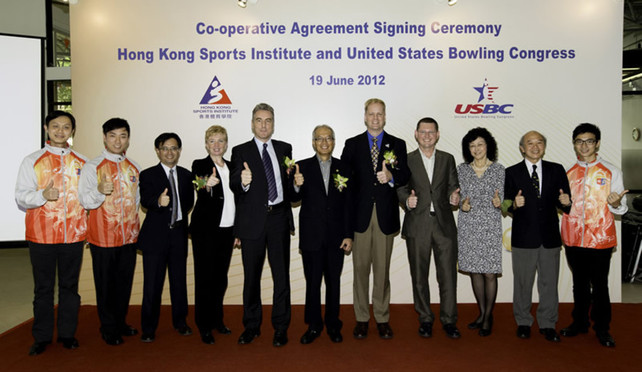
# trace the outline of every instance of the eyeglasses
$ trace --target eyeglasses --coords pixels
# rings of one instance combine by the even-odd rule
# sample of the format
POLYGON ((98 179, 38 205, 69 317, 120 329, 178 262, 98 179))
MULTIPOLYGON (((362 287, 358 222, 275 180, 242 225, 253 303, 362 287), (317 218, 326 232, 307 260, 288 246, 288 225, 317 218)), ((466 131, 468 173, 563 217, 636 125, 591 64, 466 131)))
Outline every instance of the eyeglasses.
POLYGON ((590 139, 581 140, 583 139, 576 139, 573 141, 574 145, 579 146, 583 145, 584 144, 591 146, 596 144, 597 142, 597 140, 593 138, 588 138, 590 139))
POLYGON ((166 147, 164 146, 159 149, 159 150, 163 152, 176 152, 180 149, 177 147, 166 147))
POLYGON ((334 142, 334 138, 330 137, 317 137, 313 139, 315 140, 313 141, 320 142, 325 142, 329 143, 334 142))

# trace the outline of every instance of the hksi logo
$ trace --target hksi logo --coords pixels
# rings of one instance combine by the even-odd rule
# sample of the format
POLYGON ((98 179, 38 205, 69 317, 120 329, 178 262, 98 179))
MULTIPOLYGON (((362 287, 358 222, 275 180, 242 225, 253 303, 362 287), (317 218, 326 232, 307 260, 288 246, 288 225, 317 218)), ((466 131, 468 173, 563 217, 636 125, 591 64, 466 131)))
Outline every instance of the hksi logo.
POLYGON ((213 80, 209 85, 204 95, 201 100, 200 105, 228 105, 232 103, 227 94, 223 88, 217 76, 214 76, 213 80))
POLYGON ((500 105, 495 103, 493 96, 493 93, 499 88, 496 86, 492 87, 488 85, 487 79, 484 79, 482 86, 472 88, 479 93, 477 104, 457 104, 455 108, 455 114, 511 114, 514 106, 513 104, 508 104, 500 105), (479 103, 483 101, 490 102, 488 103, 479 103))

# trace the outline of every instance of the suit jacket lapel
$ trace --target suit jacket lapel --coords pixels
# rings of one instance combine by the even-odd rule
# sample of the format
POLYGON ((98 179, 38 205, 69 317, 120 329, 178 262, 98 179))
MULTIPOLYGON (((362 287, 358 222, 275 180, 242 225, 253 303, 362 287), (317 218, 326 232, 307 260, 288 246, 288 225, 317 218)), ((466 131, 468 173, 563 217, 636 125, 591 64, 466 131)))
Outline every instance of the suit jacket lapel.
POLYGON ((408 156, 408 161, 410 164, 412 160, 412 169, 419 170, 419 171, 414 173, 418 183, 427 185, 427 188, 431 190, 432 186, 431 181, 424 166, 423 162, 422 155, 419 149, 417 149, 408 156))

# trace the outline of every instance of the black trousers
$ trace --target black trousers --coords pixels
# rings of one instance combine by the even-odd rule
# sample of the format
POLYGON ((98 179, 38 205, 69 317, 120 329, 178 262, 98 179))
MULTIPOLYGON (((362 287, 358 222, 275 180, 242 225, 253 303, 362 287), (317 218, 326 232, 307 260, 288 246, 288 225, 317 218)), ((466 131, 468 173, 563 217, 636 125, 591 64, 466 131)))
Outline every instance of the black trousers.
POLYGON ((302 250, 301 252, 304 272, 306 281, 306 292, 304 320, 310 329, 320 331, 323 329, 324 323, 321 313, 321 288, 322 280, 324 280, 326 289, 325 304, 325 324, 328 330, 340 331, 342 327, 342 323, 339 318, 340 306, 340 281, 344 260, 344 251, 339 248, 340 243, 336 244, 325 244, 321 250, 313 251, 302 250))
POLYGON ((224 325, 223 316, 223 302, 228 283, 228 273, 234 244, 233 227, 222 228, 218 227, 207 233, 192 233, 192 242, 194 266, 195 296, 195 322, 201 333, 209 332, 213 329, 224 325))
POLYGON ((67 338, 74 337, 77 327, 80 298, 78 291, 79 274, 82 262, 83 246, 84 242, 79 242, 67 244, 43 244, 28 242, 30 256, 34 281, 34 297, 33 306, 34 320, 32 330, 32 334, 36 342, 52 342, 54 327, 54 289, 56 278, 56 270, 58 273, 58 310, 57 319, 58 337, 67 338))
POLYGON ((603 249, 595 249, 579 247, 565 247, 567 260, 572 271, 574 304, 572 314, 574 325, 587 328, 590 324, 589 317, 594 323, 593 328, 597 333, 609 331, 611 318, 611 305, 608 286, 608 276, 613 248, 603 249))
POLYGON ((156 247, 152 250, 147 248, 143 253, 143 272, 144 276, 143 295, 141 314, 141 326, 143 334, 155 335, 159 321, 163 288, 167 271, 168 274, 172 312, 172 324, 175 329, 185 326, 188 310, 186 276, 187 252, 187 226, 182 224, 177 227, 169 230, 168 238, 162 246, 156 247))
POLYGON ((101 324, 100 331, 104 334, 116 336, 121 334, 126 326, 126 317, 128 310, 136 261, 136 243, 117 247, 99 247, 90 243, 90 247, 96 295, 98 315, 101 324))
POLYGON ((261 280, 262 271, 267 251, 267 257, 271 270, 274 287, 273 294, 272 324, 275 331, 286 331, 289 326, 291 317, 290 279, 289 274, 290 252, 290 244, 289 225, 285 208, 278 208, 269 213, 263 231, 258 239, 242 239, 242 257, 244 272, 243 304, 244 308, 243 323, 246 329, 260 329, 262 321, 261 280))

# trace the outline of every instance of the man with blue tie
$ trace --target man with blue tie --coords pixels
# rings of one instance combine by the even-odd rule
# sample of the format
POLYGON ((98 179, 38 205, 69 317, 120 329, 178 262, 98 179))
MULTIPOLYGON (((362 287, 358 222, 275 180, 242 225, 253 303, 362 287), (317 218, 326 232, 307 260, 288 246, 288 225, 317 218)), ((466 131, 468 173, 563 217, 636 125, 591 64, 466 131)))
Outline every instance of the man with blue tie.
POLYGON ((291 317, 289 272, 290 252, 290 233, 294 228, 289 193, 293 186, 288 181, 288 172, 284 160, 292 157, 292 148, 290 144, 272 139, 274 128, 274 109, 269 105, 261 102, 252 111, 252 130, 255 138, 232 149, 232 171, 230 175, 230 185, 237 198, 234 235, 240 239, 244 272, 243 302, 244 308, 243 322, 245 329, 238 340, 238 344, 247 344, 260 335, 260 328, 262 321, 261 290, 260 286, 261 276, 266 254, 270 265, 274 285, 273 296, 272 323, 274 330, 273 346, 284 346, 288 342, 287 333, 291 317))

